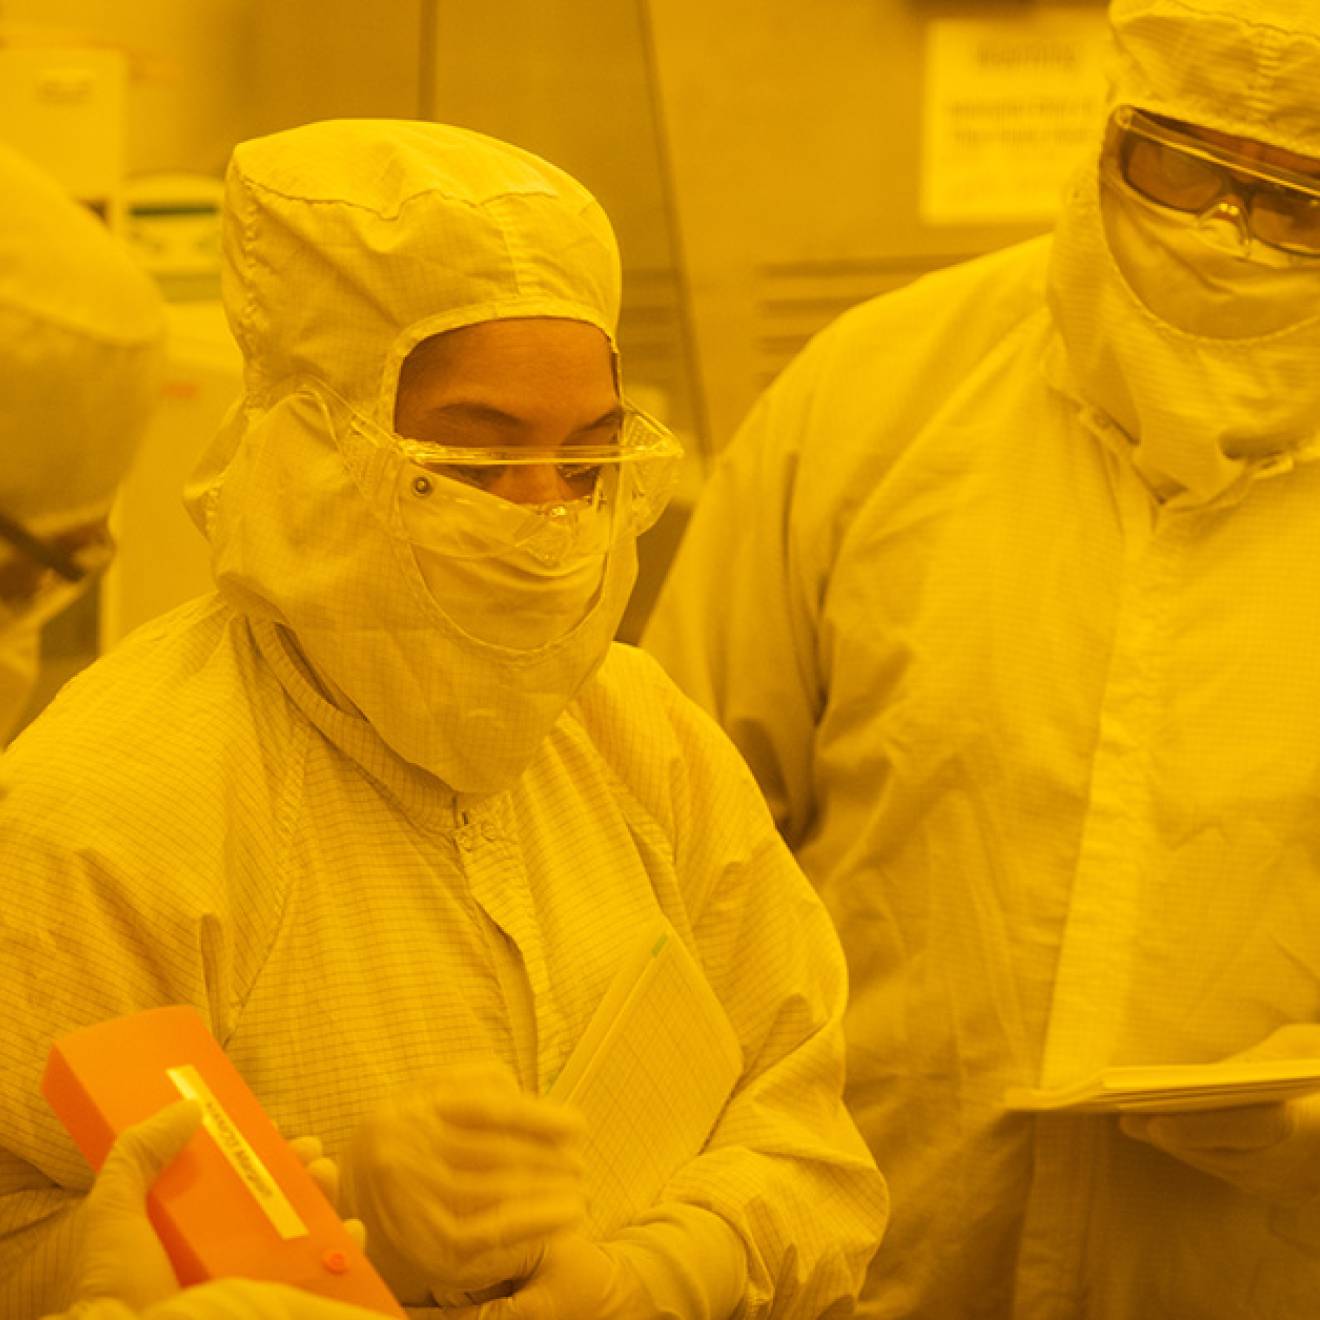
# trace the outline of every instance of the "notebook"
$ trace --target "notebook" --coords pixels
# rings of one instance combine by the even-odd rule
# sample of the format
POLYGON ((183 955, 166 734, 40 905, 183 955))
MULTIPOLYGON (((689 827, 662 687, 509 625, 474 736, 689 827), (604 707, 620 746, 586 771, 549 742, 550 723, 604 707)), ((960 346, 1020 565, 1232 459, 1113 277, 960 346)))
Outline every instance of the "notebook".
POLYGON ((1187 1065, 1111 1067, 1075 1084, 1055 1089, 1010 1088, 1005 1095, 1005 1108, 1015 1111, 1093 1113, 1124 1112, 1185 1112, 1194 1110, 1228 1108, 1278 1101, 1320 1090, 1320 1059, 1268 1059, 1187 1065))
POLYGON ((551 1098, 578 1106, 588 1120, 584 1175, 590 1227, 603 1238, 654 1204, 672 1175, 702 1150, 742 1072, 743 1060, 737 1037, 704 974, 672 927, 662 917, 623 957, 620 967, 576 1048, 548 1091, 551 1098))

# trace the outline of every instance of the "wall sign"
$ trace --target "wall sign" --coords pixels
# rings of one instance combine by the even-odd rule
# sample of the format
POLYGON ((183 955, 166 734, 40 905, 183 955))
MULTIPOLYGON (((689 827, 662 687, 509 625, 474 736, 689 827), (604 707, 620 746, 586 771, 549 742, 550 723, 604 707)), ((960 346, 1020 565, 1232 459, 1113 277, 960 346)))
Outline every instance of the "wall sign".
POLYGON ((1021 18, 933 20, 926 26, 922 140, 921 219, 929 224, 1049 222, 1057 212, 1061 190, 1089 148, 1097 147, 1106 96, 1105 69, 1109 51, 1108 23, 1103 9, 1046 9, 1021 18))

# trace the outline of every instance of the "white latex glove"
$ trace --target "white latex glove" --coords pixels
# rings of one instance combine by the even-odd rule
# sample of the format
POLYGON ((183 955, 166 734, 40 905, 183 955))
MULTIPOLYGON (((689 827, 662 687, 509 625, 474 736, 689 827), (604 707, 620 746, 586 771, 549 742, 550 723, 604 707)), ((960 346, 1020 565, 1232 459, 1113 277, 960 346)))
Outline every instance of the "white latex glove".
MULTIPOLYGON (((188 1288, 169 1301, 152 1308, 139 1320, 382 1320, 381 1314, 346 1303, 318 1296, 288 1285, 239 1279, 224 1279, 188 1288)), ((87 1316, 70 1320, 101 1320, 101 1317, 87 1316)))
MULTIPOLYGON (((1143 1140, 1187 1164, 1231 1184, 1250 1195, 1284 1206, 1298 1206, 1320 1195, 1320 1096, 1313 1095, 1283 1102, 1180 1114, 1124 1115, 1120 1121, 1121 1130, 1130 1137, 1143 1140)), ((1281 1028, 1260 1044, 1232 1057, 1238 1059, 1320 1057, 1320 1028, 1308 1024, 1281 1028)))
MULTIPOLYGON (((147 1216, 145 1202, 152 1183, 185 1146, 201 1122, 201 1107, 194 1101, 179 1101, 122 1133, 112 1147, 92 1189, 77 1213, 82 1217, 76 1301, 114 1300, 137 1312, 176 1295, 180 1289, 172 1265, 147 1216)), ((321 1142, 313 1136, 290 1143, 328 1199, 335 1204, 339 1179, 337 1166, 321 1154, 321 1142)), ((344 1225, 359 1246, 363 1245, 363 1226, 356 1220, 344 1225)))
MULTIPOLYGON (((340 1190, 341 1180, 339 1166, 335 1161, 324 1155, 321 1140, 313 1135, 289 1140, 289 1144, 325 1197, 336 1210, 340 1210, 340 1190)), ((344 1227, 359 1249, 365 1251, 365 1227, 359 1219, 342 1220, 344 1227)))
POLYGON ((288 1285, 231 1278, 189 1287, 143 1312, 134 1311, 108 1299, 80 1302, 61 1316, 49 1320, 381 1320, 379 1313, 315 1295, 288 1285))
POLYGON ((180 1152, 201 1123, 202 1111, 197 1101, 185 1100, 175 1103, 121 1133, 112 1146, 90 1192, 78 1211, 81 1221, 76 1300, 115 1299, 137 1312, 174 1295, 180 1289, 172 1265, 146 1214, 145 1201, 151 1185, 180 1152))
POLYGON ((577 1233, 564 1233, 551 1238, 533 1275, 512 1296, 447 1312, 457 1320, 649 1320, 665 1320, 661 1311, 654 1305, 639 1277, 626 1260, 605 1245, 596 1243, 577 1233))
POLYGON ((586 1211, 581 1181, 584 1122, 576 1111, 521 1092, 510 1070, 495 1062, 455 1066, 443 1075, 379 1106, 359 1124, 347 1162, 355 1208, 366 1223, 372 1261, 404 1304, 456 1302, 534 1273, 551 1234, 581 1221, 586 1211))

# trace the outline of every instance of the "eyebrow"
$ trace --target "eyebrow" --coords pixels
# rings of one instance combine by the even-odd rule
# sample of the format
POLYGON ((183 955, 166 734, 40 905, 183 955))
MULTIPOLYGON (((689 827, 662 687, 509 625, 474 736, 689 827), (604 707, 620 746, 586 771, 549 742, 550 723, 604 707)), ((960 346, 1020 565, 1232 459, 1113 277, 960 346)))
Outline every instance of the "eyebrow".
MULTIPOLYGON (((503 429, 515 429, 526 425, 525 419, 484 402, 459 400, 437 406, 427 411, 430 416, 461 422, 480 423, 497 426, 503 429)), ((623 421, 625 414, 621 404, 616 404, 597 418, 575 429, 573 435, 585 434, 602 428, 608 425, 617 425, 623 421)))
POLYGON ((621 404, 617 403, 593 421, 577 429, 573 434, 578 435, 585 434, 609 426, 618 426, 624 421, 625 411, 621 404))

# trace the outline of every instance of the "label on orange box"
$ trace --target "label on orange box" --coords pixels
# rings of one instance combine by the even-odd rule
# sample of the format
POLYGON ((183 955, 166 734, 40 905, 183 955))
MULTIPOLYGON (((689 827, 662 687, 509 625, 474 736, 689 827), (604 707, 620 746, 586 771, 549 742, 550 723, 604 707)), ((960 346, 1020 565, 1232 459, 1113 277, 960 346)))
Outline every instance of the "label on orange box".
POLYGON ((214 1139, 222 1154, 251 1193, 256 1203, 282 1238, 287 1239, 308 1236, 309 1230, 251 1146, 194 1067, 187 1065, 167 1069, 166 1073, 184 1098, 198 1101, 202 1107, 204 1128, 214 1139))

